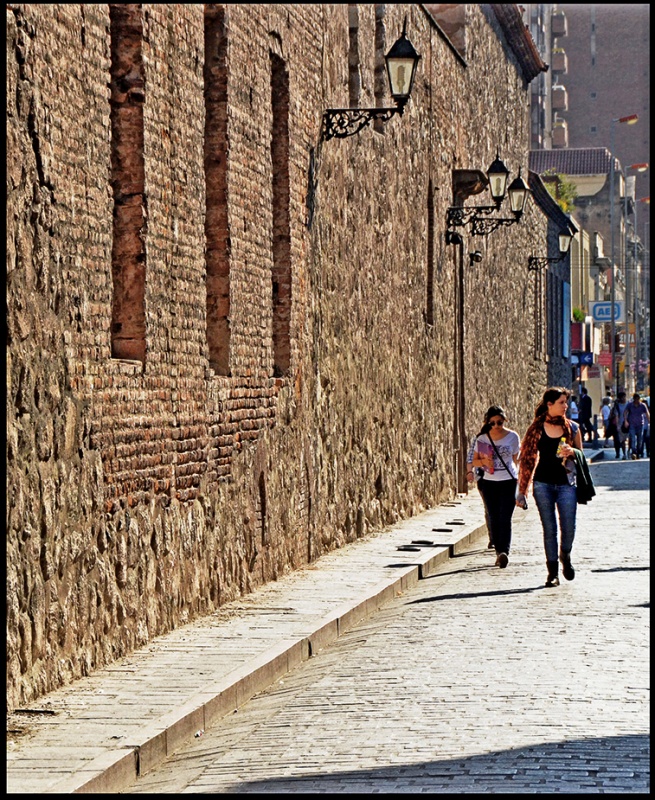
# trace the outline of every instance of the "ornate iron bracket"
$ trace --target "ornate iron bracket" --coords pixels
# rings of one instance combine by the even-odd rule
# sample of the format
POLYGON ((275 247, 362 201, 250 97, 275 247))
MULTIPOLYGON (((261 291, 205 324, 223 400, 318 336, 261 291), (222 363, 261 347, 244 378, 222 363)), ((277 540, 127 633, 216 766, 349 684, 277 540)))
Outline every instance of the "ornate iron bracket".
POLYGON ((528 271, 537 271, 553 263, 557 263, 563 260, 566 255, 566 253, 559 257, 540 257, 530 256, 528 262, 528 271))
POLYGON ((508 226, 518 221, 519 216, 512 218, 500 218, 487 216, 498 210, 499 206, 458 207, 450 207, 447 212, 447 223, 446 242, 451 244, 454 236, 462 238, 451 229, 471 224, 471 236, 487 236, 502 226, 508 226))
POLYGON ((492 218, 482 219, 478 217, 473 217, 471 227, 471 235, 476 236, 485 236, 489 235, 502 226, 509 226, 518 222, 520 218, 517 216, 512 218, 492 218))
POLYGON ((332 138, 345 138, 356 134, 374 120, 388 121, 396 114, 402 114, 405 106, 400 104, 396 107, 392 108, 364 109, 328 109, 324 112, 321 139, 326 141, 332 138))
POLYGON ((497 206, 466 207, 449 207, 447 214, 447 228, 464 226, 479 213, 482 214, 490 214, 497 210, 497 206))

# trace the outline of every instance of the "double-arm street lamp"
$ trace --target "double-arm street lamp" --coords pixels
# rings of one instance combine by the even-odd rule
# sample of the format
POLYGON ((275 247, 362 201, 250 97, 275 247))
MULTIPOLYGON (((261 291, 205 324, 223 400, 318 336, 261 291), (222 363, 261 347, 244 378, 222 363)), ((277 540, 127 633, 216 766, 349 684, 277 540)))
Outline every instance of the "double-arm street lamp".
POLYGON ((611 252, 611 317, 610 340, 611 362, 611 382, 615 388, 615 397, 619 396, 618 377, 616 367, 616 328, 615 324, 616 310, 616 287, 615 244, 614 209, 615 201, 615 170, 614 139, 615 125, 619 123, 632 125, 638 121, 638 114, 634 114, 612 119, 610 127, 610 218, 611 252))

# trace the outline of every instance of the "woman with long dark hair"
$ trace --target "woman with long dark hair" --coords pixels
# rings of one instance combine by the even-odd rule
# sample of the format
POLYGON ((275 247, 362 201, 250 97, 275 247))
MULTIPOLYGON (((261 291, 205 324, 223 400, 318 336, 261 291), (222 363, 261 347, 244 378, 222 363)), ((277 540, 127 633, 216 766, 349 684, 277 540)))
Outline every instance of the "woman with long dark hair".
POLYGON ((532 481, 533 495, 541 518, 548 576, 545 585, 549 587, 559 585, 558 568, 561 560, 564 579, 574 580, 575 572, 571 562, 571 552, 575 536, 576 525, 577 497, 575 479, 570 478, 571 473, 575 476, 575 469, 567 471, 566 462, 575 457, 573 447, 582 450, 582 440, 579 425, 566 417, 570 393, 568 389, 561 387, 552 387, 546 390, 535 411, 534 419, 522 440, 517 499, 516 504, 524 507, 526 494, 532 481), (560 540, 558 553, 558 522, 559 517, 560 540))
POLYGON ((518 459, 520 444, 520 438, 516 432, 505 427, 507 416, 502 407, 494 405, 487 410, 482 428, 476 439, 473 456, 473 467, 484 470, 477 485, 485 507, 486 517, 490 540, 497 554, 496 565, 504 569, 509 562, 512 531, 512 516, 514 511, 518 473, 516 464, 518 459))

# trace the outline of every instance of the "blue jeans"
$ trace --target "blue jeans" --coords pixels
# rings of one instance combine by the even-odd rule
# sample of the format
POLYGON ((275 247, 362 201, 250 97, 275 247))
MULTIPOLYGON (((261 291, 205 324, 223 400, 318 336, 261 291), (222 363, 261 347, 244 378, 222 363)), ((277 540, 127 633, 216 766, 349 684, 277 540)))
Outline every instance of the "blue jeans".
POLYGON ((543 528, 544 546, 547 561, 558 561, 558 528, 555 510, 558 512, 561 537, 560 551, 567 556, 571 551, 575 535, 576 523, 577 502, 576 487, 569 484, 559 485, 533 481, 533 494, 540 516, 543 528))
POLYGON ((644 429, 643 425, 630 425, 629 430, 629 445, 633 455, 636 455, 640 457, 643 455, 643 435, 644 429))

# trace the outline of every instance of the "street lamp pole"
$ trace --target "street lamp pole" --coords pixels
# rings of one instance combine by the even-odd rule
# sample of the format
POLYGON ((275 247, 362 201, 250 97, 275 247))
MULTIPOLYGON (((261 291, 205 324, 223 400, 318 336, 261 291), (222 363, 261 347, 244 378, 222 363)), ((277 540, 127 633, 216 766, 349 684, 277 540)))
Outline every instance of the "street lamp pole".
POLYGON ((615 388, 615 397, 618 397, 618 377, 616 369, 616 344, 615 340, 616 332, 615 318, 616 288, 615 243, 614 209, 615 201, 615 170, 614 139, 615 123, 635 124, 638 120, 638 115, 634 114, 628 116, 612 119, 610 127, 610 222, 611 248, 611 318, 610 339, 611 361, 611 381, 615 388))
MULTIPOLYGON (((627 220, 629 211, 628 197, 632 197, 633 211, 633 235, 632 264, 628 266, 628 256, 629 248, 627 223, 625 229, 625 241, 624 250, 626 291, 625 298, 625 358, 627 370, 626 375, 631 380, 628 388, 630 393, 637 390, 638 378, 638 367, 636 358, 637 312, 639 294, 637 204, 649 198, 643 198, 638 201, 636 194, 636 175, 630 175, 625 179, 624 208, 625 220, 627 220), (634 340, 631 334, 631 316, 634 333, 634 340)), ((649 164, 645 162, 632 164, 625 168, 625 172, 645 173, 649 168, 649 164)))
MULTIPOLYGON (((638 258, 637 231, 637 200, 635 194, 634 206, 633 264, 632 283, 633 294, 632 296, 633 310, 635 351, 634 362, 634 391, 638 391, 639 375, 637 338, 638 332, 638 320, 639 292, 638 287, 639 281, 638 258)), ((626 341, 629 354, 631 351, 629 325, 628 324, 626 341)), ((629 358, 627 363, 633 363, 629 358)))
MULTIPOLYGON (((637 236, 634 240, 635 285, 635 307, 634 311, 635 329, 635 391, 641 391, 641 324, 640 326, 644 293, 642 275, 646 267, 646 262, 648 223, 644 226, 645 232, 644 241, 642 244, 642 270, 640 271, 637 266, 638 253, 637 236)), ((644 202, 649 203, 650 199, 648 196, 635 201, 634 221, 635 231, 637 228, 637 212, 638 202, 644 202)))
MULTIPOLYGON (((631 287, 630 283, 631 273, 628 263, 628 227, 627 223, 629 211, 629 190, 632 182, 627 174, 624 174, 624 180, 623 199, 624 203, 623 216, 624 228, 623 235, 623 257, 621 261, 625 287, 624 288, 624 322, 623 327, 625 332, 624 337, 624 359, 623 388, 629 393, 633 392, 630 383, 630 374, 629 315, 631 300, 631 287)), ((633 201, 636 198, 633 191, 633 201)))

